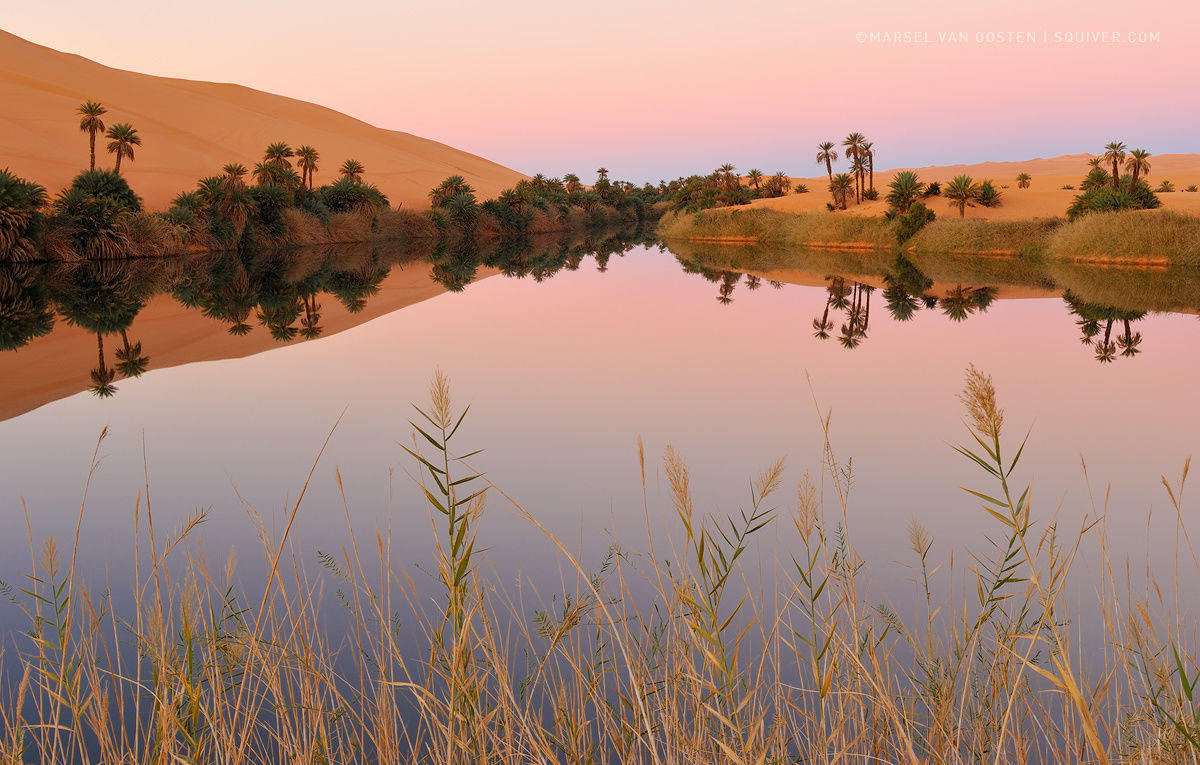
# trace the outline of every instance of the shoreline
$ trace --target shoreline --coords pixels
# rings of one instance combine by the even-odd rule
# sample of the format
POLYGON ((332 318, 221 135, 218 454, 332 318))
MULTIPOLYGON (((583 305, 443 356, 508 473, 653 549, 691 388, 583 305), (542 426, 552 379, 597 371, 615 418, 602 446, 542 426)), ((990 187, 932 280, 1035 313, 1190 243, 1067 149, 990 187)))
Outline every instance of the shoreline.
POLYGON ((831 250, 915 254, 932 254, 995 259, 1024 258, 1109 267, 1163 268, 1171 266, 1200 266, 1200 216, 1169 210, 1135 210, 1085 215, 1072 222, 1065 219, 991 220, 977 218, 937 217, 902 244, 896 240, 896 223, 883 218, 824 212, 787 212, 773 209, 726 207, 691 213, 667 213, 659 222, 656 233, 666 242, 679 242, 794 247, 831 250))

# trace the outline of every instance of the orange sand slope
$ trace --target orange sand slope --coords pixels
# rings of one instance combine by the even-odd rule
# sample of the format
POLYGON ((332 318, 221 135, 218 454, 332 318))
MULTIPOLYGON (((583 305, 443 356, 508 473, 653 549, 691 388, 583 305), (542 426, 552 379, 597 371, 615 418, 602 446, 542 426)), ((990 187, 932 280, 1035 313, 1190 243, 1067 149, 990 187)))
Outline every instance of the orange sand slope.
MULTIPOLYGON (((967 208, 966 217, 1000 220, 1063 217, 1078 192, 1079 184, 1088 171, 1089 153, 1010 162, 987 162, 974 164, 876 170, 874 180, 881 199, 854 205, 852 199, 848 211, 852 214, 879 216, 887 209, 884 199, 889 181, 901 170, 915 170, 922 181, 939 181, 943 183, 960 174, 968 174, 978 181, 991 179, 1002 189, 1002 205, 994 208, 967 208), (1024 171, 1033 177, 1029 189, 1017 189, 1016 176, 1024 171), (1064 184, 1076 185, 1076 190, 1061 189, 1064 184)), ((1200 184, 1200 154, 1165 154, 1151 157, 1151 170, 1148 180, 1154 189, 1164 180, 1171 180, 1177 191, 1159 195, 1164 208, 1200 214, 1200 193, 1184 192, 1188 185, 1200 184)), ((793 193, 778 198, 755 200, 752 206, 798 212, 825 210, 830 198, 827 175, 793 179, 793 183, 804 183, 811 193, 797 195, 793 193)), ((957 216, 959 212, 943 199, 933 198, 926 202, 940 216, 957 216)), ((847 162, 835 162, 834 172, 844 172, 847 162)))
MULTIPOLYGON (((96 336, 59 318, 52 332, 13 352, 0 352, 0 420, 11 418, 90 387, 90 370, 98 363, 96 336)), ((163 294, 154 297, 137 316, 127 333, 131 341, 140 342, 150 359, 149 372, 190 363, 250 356, 283 346, 259 325, 244 337, 230 335, 226 324, 203 315, 201 311, 184 307, 169 295, 163 294)), ((381 316, 443 294, 446 288, 432 279, 428 263, 415 263, 405 266, 394 266, 361 312, 351 314, 335 299, 322 300, 323 337, 328 337, 381 316)), ((110 364, 121 337, 109 334, 105 336, 107 356, 110 364)), ((492 269, 480 269, 476 280, 497 274, 492 269)), ((119 397, 121 381, 116 381, 119 397)))
MULTIPOLYGON (((75 108, 84 100, 99 100, 107 107, 106 126, 127 120, 137 128, 144 142, 132 163, 123 163, 122 171, 151 208, 163 209, 179 191, 193 188, 198 178, 218 172, 226 162, 240 162, 252 168, 269 142, 313 145, 322 155, 316 183, 335 180, 338 166, 349 157, 365 163, 367 180, 378 185, 394 203, 421 209, 428 207, 427 191, 449 175, 463 175, 486 198, 524 178, 514 170, 439 143, 405 133, 382 129, 320 106, 239 86, 165 78, 113 69, 75 55, 58 52, 0 31, 0 165, 57 191, 88 163, 88 138, 79 129, 75 108)), ((99 166, 112 166, 101 136, 97 139, 97 161, 99 166)))

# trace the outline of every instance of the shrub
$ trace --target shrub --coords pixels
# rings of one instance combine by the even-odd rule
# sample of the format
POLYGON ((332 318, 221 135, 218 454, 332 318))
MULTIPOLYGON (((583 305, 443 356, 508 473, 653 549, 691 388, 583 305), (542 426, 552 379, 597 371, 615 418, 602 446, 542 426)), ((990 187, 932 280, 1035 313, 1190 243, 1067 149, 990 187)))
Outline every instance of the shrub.
POLYGON ((941 193, 941 184, 937 181, 932 181, 926 186, 922 197, 928 197, 939 196, 941 193))
POLYGON ((1152 209, 1160 207, 1161 203, 1142 178, 1135 184, 1124 184, 1120 189, 1104 188, 1087 191, 1077 196, 1067 211, 1068 219, 1073 221, 1082 215, 1095 212, 1107 212, 1130 209, 1152 209))
POLYGON ((1112 186, 1112 178, 1111 174, 1101 167, 1092 168, 1080 184, 1079 188, 1083 191, 1098 189, 1108 188, 1112 186))
POLYGON ((112 171, 106 170, 89 170, 81 173, 74 178, 69 188, 90 196, 106 198, 120 211, 139 212, 143 209, 141 200, 133 191, 124 177, 112 171))
POLYGON ((1059 188, 1061 188, 1061 190, 1074 190, 1076 187, 1072 184, 1065 184, 1059 188))
POLYGON ((292 195, 289 190, 272 184, 249 187, 249 195, 253 203, 254 214, 252 218, 253 222, 262 227, 269 235, 277 237, 282 236, 285 232, 285 227, 282 215, 283 211, 292 205, 292 195))
POLYGON ((799 194, 803 194, 810 192, 807 186, 803 184, 796 184, 794 189, 794 193, 799 194))
POLYGON ((1195 183, 1186 187, 1185 191, 1188 192, 1194 193, 1200 190, 1195 183))
POLYGON ((889 184, 889 189, 886 200, 892 211, 901 212, 906 212, 915 201, 922 196, 926 189, 925 184, 919 180, 918 175, 912 171, 903 171, 898 173, 889 184))
POLYGON ((896 216, 896 239, 898 244, 903 244, 913 237, 923 226, 936 219, 936 214, 922 202, 916 201, 911 204, 906 212, 896 216))
POLYGON ((40 231, 42 223, 41 209, 47 203, 46 189, 40 185, 23 179, 5 169, 0 171, 0 259, 25 259, 33 255, 32 238, 40 231))
POLYGON ((981 206, 990 208, 997 207, 1001 204, 1002 193, 998 190, 990 179, 984 181, 980 186, 978 196, 978 200, 981 206))
POLYGON ((1155 191, 1158 193, 1171 193, 1176 191, 1174 184, 1170 180, 1164 179, 1155 191))
POLYGON ((879 196, 878 190, 874 189, 868 189, 862 192, 862 199, 872 201, 878 200, 879 196))
POLYGON ((321 199, 327 208, 333 213, 371 211, 387 206, 388 202, 387 198, 376 186, 349 178, 341 178, 332 184, 319 188, 321 199))

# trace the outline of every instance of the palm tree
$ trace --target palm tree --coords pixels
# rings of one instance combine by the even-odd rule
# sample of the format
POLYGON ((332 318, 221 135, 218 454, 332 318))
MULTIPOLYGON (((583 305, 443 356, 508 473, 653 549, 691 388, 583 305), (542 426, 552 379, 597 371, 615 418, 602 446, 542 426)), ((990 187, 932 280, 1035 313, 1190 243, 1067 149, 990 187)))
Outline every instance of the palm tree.
POLYGON ((1095 359, 1102 363, 1110 363, 1114 360, 1117 348, 1116 343, 1112 342, 1111 337, 1111 332, 1113 323, 1113 319, 1106 319, 1104 333, 1102 338, 1096 342, 1095 346, 1096 352, 1095 359))
POLYGON ((835 143, 828 141, 818 144, 818 152, 816 156, 816 162, 819 164, 824 163, 826 167, 830 183, 833 183, 832 162, 838 160, 838 152, 834 149, 835 143))
POLYGON ((1092 157, 1088 159, 1088 164, 1091 169, 1096 169, 1101 168, 1102 161, 1102 157, 1092 157))
POLYGON ((843 140, 846 158, 852 162, 852 173, 854 171, 856 200, 861 200, 861 177, 862 171, 865 166, 861 161, 863 157, 866 139, 861 133, 853 132, 843 140), (858 165, 856 169, 853 165, 858 165))
POLYGON ((360 182, 361 178, 365 171, 364 165, 360 162, 354 159, 347 159, 339 169, 339 173, 345 178, 355 182, 360 182))
POLYGON ((563 176, 564 183, 568 194, 573 194, 583 191, 583 186, 579 178, 580 177, 573 173, 568 173, 563 176))
POLYGON ((827 291, 827 298, 823 313, 820 318, 814 318, 812 324, 814 331, 814 337, 818 339, 824 340, 829 338, 829 334, 833 327, 833 322, 829 321, 828 316, 833 297, 831 292, 827 291))
POLYGON ((474 199, 474 189, 463 176, 455 175, 447 178, 440 184, 428 193, 432 207, 437 208, 460 196, 468 196, 474 199))
POLYGON ((725 163, 718 168, 716 172, 722 179, 727 191, 732 191, 741 184, 737 180, 734 174, 736 169, 734 165, 730 163, 725 163))
POLYGON ((1142 336, 1140 332, 1134 333, 1131 329, 1130 319, 1123 319, 1124 330, 1124 334, 1118 338, 1117 343, 1122 352, 1122 356, 1128 357, 1132 357, 1141 352, 1139 346, 1142 340, 1142 336))
POLYGON ((1023 189, 1029 188, 1032 179, 1029 173, 1023 172, 1016 177, 1018 188, 1023 189))
POLYGON ((597 176, 597 183, 608 180, 608 169, 604 167, 601 167, 596 170, 597 176))
POLYGON ((89 134, 90 154, 90 162, 89 169, 95 170, 95 154, 96 136, 105 130, 105 125, 101 117, 108 112, 100 102, 92 101, 86 101, 77 108, 77 112, 80 116, 80 131, 89 134))
POLYGON ((841 173, 834 176, 830 183, 829 188, 834 200, 834 206, 842 209, 846 209, 849 194, 854 190, 854 181, 849 173, 841 173))
POLYGON ((771 181, 773 185, 778 187, 785 195, 791 188, 791 179, 782 171, 777 171, 772 177, 771 181))
POLYGON ((1112 176, 1113 188, 1118 188, 1119 182, 1119 172, 1120 164, 1124 161, 1126 154, 1126 146, 1123 142, 1115 141, 1104 146, 1106 150, 1103 159, 1111 163, 1112 167, 1112 176))
POLYGON ((1125 163, 1126 169, 1131 173, 1132 177, 1131 184, 1136 184, 1140 175, 1149 175, 1151 167, 1149 159, 1151 155, 1149 151, 1142 149, 1135 149, 1130 151, 1125 163))
POLYGON ((124 378, 139 377, 147 370, 150 358, 142 354, 142 345, 140 341, 130 343, 125 329, 121 329, 121 335, 124 346, 115 352, 116 362, 116 369, 124 378))
POLYGON ((90 389, 94 395, 104 398, 113 396, 118 389, 112 384, 116 375, 115 370, 108 368, 106 363, 103 342, 103 335, 97 331, 98 353, 98 367, 91 370, 90 375, 92 382, 90 389))
POLYGON ((314 172, 318 169, 319 153, 316 149, 308 145, 301 145, 296 151, 297 163, 301 170, 302 174, 302 183, 307 183, 307 187, 311 190, 313 186, 314 172))
POLYGON ((889 191, 886 197, 886 201, 891 208, 900 212, 907 212, 913 203, 918 200, 925 187, 924 183, 920 181, 916 171, 900 171, 889 184, 889 191))
POLYGON ((968 175, 959 175, 950 181, 942 190, 942 195, 950 201, 952 206, 958 207, 961 217, 965 217, 965 207, 974 205, 974 200, 979 196, 979 185, 968 175))
POLYGON ((869 189, 873 191, 873 142, 865 142, 863 146, 866 156, 867 167, 869 174, 869 189))
POLYGON ((228 163, 222 168, 228 179, 228 183, 233 187, 244 186, 244 178, 248 171, 246 167, 239 163, 228 163))
POLYGON ((760 184, 763 174, 761 170, 757 168, 753 168, 748 171, 747 176, 749 181, 754 187, 756 191, 760 190, 760 184))
POLYGON ((264 162, 277 162, 287 167, 291 168, 290 158, 296 155, 293 149, 285 142, 274 142, 268 145, 264 153, 264 162))
POLYGON ((127 123, 119 123, 110 127, 105 134, 110 140, 107 147, 108 152, 116 155, 114 171, 119 174, 122 158, 128 158, 131 162, 134 158, 134 146, 141 146, 141 139, 136 129, 127 123))

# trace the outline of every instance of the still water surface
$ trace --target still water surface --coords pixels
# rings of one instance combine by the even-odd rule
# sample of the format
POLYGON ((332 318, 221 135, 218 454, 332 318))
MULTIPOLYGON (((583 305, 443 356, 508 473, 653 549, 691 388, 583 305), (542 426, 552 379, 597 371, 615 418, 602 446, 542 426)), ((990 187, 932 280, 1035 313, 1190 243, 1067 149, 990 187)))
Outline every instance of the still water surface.
MULTIPOLYGON (((96 584, 127 592, 136 506, 148 480, 155 522, 160 531, 204 510, 203 550, 216 561, 234 546, 247 582, 264 572, 252 515, 281 527, 327 434, 338 423, 308 489, 291 536, 297 555, 309 560, 347 544, 347 515, 362 539, 390 526, 396 564, 428 565, 434 530, 408 475, 414 467, 397 443, 410 439, 411 402, 422 402, 436 367, 450 375, 456 401, 472 408, 459 440, 463 450, 483 448, 472 463, 589 562, 598 562, 614 539, 643 550, 647 521, 637 456, 639 436, 648 454, 650 524, 659 528, 670 507, 655 465, 670 443, 689 460, 699 511, 730 514, 745 502, 748 478, 778 456, 788 455, 787 485, 821 469, 822 415, 831 412, 833 448, 854 466, 848 530, 884 592, 902 602, 912 593, 904 528, 916 517, 934 533, 936 558, 981 548, 993 525, 959 486, 981 486, 981 476, 951 449, 967 437, 956 395, 971 362, 994 376, 1013 441, 1032 430, 1019 473, 1034 483, 1034 517, 1057 516, 1069 528, 1100 507, 1110 484, 1107 527, 1118 556, 1173 556, 1176 525, 1159 476, 1176 478, 1199 441, 1197 318, 1187 311, 1151 312, 1088 303, 1050 284, 952 283, 856 258, 851 272, 830 271, 830 254, 783 253, 748 275, 728 266, 739 253, 685 253, 621 242, 615 247, 428 259, 394 252, 281 256, 233 265, 215 260, 49 268, 5 274, 5 351, 0 351, 0 514, 0 579, 18 583, 30 568, 26 513, 35 539, 71 537, 99 434, 108 429, 87 494, 79 564, 96 584)), ((503 585, 529 580, 551 589, 561 567, 550 544, 494 497, 479 533, 503 585)), ((789 536, 783 532, 757 545, 755 565, 787 559, 789 536)))

